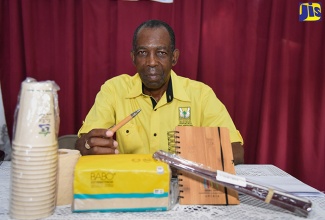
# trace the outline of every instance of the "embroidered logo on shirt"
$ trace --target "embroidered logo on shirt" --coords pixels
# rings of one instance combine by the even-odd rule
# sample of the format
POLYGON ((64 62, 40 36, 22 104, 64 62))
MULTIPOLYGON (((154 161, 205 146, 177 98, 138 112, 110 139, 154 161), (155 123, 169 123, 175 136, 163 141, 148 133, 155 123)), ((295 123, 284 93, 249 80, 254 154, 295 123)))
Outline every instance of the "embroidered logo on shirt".
POLYGON ((189 107, 179 107, 179 124, 182 125, 192 125, 191 120, 191 108, 189 107))

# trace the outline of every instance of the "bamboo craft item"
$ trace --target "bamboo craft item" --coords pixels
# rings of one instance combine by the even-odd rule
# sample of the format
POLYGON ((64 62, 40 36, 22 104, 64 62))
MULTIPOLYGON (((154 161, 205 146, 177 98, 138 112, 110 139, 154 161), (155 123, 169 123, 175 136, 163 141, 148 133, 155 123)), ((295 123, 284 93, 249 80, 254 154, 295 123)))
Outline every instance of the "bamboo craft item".
POLYGON ((195 163, 191 161, 185 159, 175 154, 168 153, 164 151, 160 150, 153 154, 153 158, 164 162, 175 168, 179 169, 186 172, 191 173, 199 177, 236 190, 247 195, 254 197, 266 203, 269 203, 304 217, 307 217, 312 209, 311 207, 312 205, 311 201, 307 199, 298 197, 293 195, 270 188, 248 181, 243 177, 241 177, 220 171, 216 171, 209 168, 202 164, 195 163))
MULTIPOLYGON (((177 126, 174 131, 168 132, 169 152, 171 153, 175 152, 178 155, 189 160, 197 163, 204 164, 214 170, 221 170, 235 175, 235 169, 233 161, 233 155, 228 128, 212 127, 178 126, 177 126)), ((234 205, 239 204, 238 194, 236 190, 229 189, 205 180, 190 173, 179 171, 178 176, 179 188, 180 192, 179 197, 179 204, 192 205, 190 204, 221 205, 234 205)))

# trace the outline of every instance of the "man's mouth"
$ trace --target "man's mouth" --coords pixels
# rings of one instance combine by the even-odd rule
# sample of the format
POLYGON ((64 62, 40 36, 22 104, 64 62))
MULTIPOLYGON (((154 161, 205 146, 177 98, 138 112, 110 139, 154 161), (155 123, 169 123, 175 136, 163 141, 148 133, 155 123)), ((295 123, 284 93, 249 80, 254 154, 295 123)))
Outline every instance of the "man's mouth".
POLYGON ((153 81, 155 81, 161 77, 157 74, 147 74, 146 76, 148 80, 153 81))

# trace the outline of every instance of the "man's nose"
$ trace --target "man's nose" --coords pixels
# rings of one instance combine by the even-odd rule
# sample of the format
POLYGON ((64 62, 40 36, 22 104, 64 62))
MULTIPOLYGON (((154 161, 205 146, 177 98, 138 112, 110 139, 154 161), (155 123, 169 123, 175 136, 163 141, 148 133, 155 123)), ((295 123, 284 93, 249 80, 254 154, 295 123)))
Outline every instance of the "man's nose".
POLYGON ((150 66, 156 66, 157 64, 157 57, 154 53, 150 53, 148 57, 147 58, 147 65, 150 66))

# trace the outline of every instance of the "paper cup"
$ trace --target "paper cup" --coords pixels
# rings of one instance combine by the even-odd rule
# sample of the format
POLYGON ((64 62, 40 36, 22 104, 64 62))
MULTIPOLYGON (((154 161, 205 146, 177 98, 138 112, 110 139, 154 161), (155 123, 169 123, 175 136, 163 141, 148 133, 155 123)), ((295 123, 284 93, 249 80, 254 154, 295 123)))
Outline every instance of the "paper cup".
POLYGON ((10 203, 10 211, 14 211, 19 210, 19 211, 28 210, 38 210, 41 212, 49 211, 56 207, 55 201, 54 203, 52 198, 52 200, 50 201, 45 201, 47 200, 39 201, 26 202, 11 200, 10 203))
MULTIPOLYGON (((47 217, 53 214, 54 213, 54 209, 49 212, 42 213, 38 214, 34 214, 30 215, 22 214, 20 212, 16 213, 18 212, 11 212, 10 210, 10 214, 11 218, 16 219, 27 220, 38 219, 42 219, 47 217)), ((24 212, 25 213, 28 211, 24 212)))
POLYGON ((53 166, 44 168, 45 167, 41 167, 38 169, 28 169, 29 168, 30 167, 23 167, 27 169, 22 169, 22 167, 21 166, 17 166, 13 164, 11 166, 11 171, 14 173, 18 174, 23 173, 29 175, 37 175, 49 173, 57 172, 58 168, 54 163, 53 166))
POLYGON ((21 216, 22 215, 28 217, 22 219, 40 219, 38 218, 34 218, 34 216, 38 216, 37 217, 42 214, 49 214, 53 212, 54 210, 54 208, 52 207, 44 207, 46 208, 38 209, 23 209, 18 209, 12 208, 11 213, 15 214, 13 215, 17 215, 21 216))
POLYGON ((32 189, 36 188, 34 187, 41 188, 45 187, 49 188, 52 188, 54 185, 56 188, 56 180, 54 183, 53 179, 55 180, 54 178, 51 180, 45 179, 41 179, 41 181, 35 182, 37 181, 29 180, 24 180, 24 183, 20 182, 22 181, 15 182, 17 181, 12 181, 12 189, 15 188, 23 188, 27 190, 32 189))
POLYGON ((31 188, 15 186, 14 188, 13 186, 13 190, 16 192, 24 192, 22 193, 26 192, 35 193, 52 191, 56 191, 56 184, 48 185, 50 186, 40 187, 36 184, 34 185, 35 184, 29 186, 31 187, 31 188))
POLYGON ((33 198, 41 196, 51 196, 55 195, 56 189, 56 187, 49 188, 47 189, 43 187, 42 190, 40 190, 36 192, 29 191, 22 188, 16 188, 13 190, 12 191, 12 196, 33 197, 31 198, 33 198), (20 190, 21 189, 23 190, 20 190))
POLYGON ((57 175, 57 174, 56 170, 48 173, 38 174, 37 173, 33 174, 27 174, 23 172, 12 172, 11 174, 11 178, 12 178, 14 182, 29 183, 38 183, 43 180, 43 179, 49 181, 47 182, 52 182, 54 178, 55 180, 57 175))
POLYGON ((23 166, 35 166, 37 167, 48 166, 55 163, 55 164, 57 163, 57 159, 55 158, 51 160, 47 160, 37 161, 26 160, 26 158, 19 159, 17 158, 12 158, 11 162, 16 165, 23 166))
POLYGON ((43 205, 47 207, 51 206, 52 205, 53 207, 53 202, 52 200, 48 201, 49 200, 35 201, 21 201, 13 200, 13 198, 10 202, 11 205, 17 207, 31 207, 29 206, 35 207, 39 207, 43 205))
POLYGON ((18 145, 13 145, 12 154, 11 152, 12 160, 13 170, 20 169, 26 170, 29 169, 34 170, 33 166, 39 166, 39 169, 52 167, 51 164, 56 164, 57 166, 58 152, 58 146, 57 144, 53 145, 38 147, 29 147, 31 146, 26 147, 18 145), (41 166, 44 165, 44 167, 41 166))
MULTIPOLYGON (((37 198, 39 197, 41 198, 47 196, 48 200, 53 202, 53 195, 55 195, 55 190, 51 189, 53 190, 51 190, 44 192, 32 193, 16 191, 13 191, 12 197, 16 198, 17 197, 21 197, 19 198, 25 197, 29 198, 29 197, 33 198, 37 198), (46 193, 48 194, 45 194, 46 193)), ((16 199, 16 200, 20 201, 17 199, 16 199)))
POLYGON ((29 161, 33 162, 37 162, 41 163, 45 161, 54 160, 52 161, 57 161, 58 157, 58 155, 57 153, 48 155, 40 156, 25 156, 19 155, 12 153, 13 159, 17 159, 17 160, 29 162, 29 161))
POLYGON ((38 171, 45 172, 48 170, 56 169, 57 167, 57 162, 55 161, 48 161, 48 163, 46 164, 42 163, 32 164, 29 163, 24 165, 24 164, 19 163, 19 160, 17 163, 17 160, 13 161, 12 159, 11 164, 11 168, 12 170, 22 172, 27 171, 31 172, 38 171))
POLYGON ((34 203, 42 201, 49 201, 53 202, 54 205, 55 203, 55 193, 50 193, 42 195, 30 195, 26 193, 23 193, 13 192, 11 196, 11 199, 15 201, 26 202, 34 203))
POLYGON ((30 170, 22 169, 23 168, 13 166, 12 170, 12 174, 18 176, 23 176, 21 177, 28 176, 38 176, 44 178, 48 178, 49 176, 56 175, 57 173, 57 166, 53 166, 52 168, 46 169, 28 169, 30 170))
POLYGON ((51 150, 58 150, 58 142, 57 142, 52 145, 37 145, 39 146, 31 145, 19 145, 14 142, 13 142, 12 146, 13 150, 20 151, 32 151, 45 152, 51 150))
POLYGON ((35 175, 13 174, 12 172, 11 176, 12 182, 19 184, 19 183, 24 184, 31 184, 48 183, 55 181, 56 181, 56 171, 55 173, 51 173, 46 175, 35 175))
POLYGON ((37 211, 26 210, 22 211, 11 208, 9 214, 11 218, 16 219, 22 219, 26 220, 33 219, 38 219, 45 218, 53 214, 55 209, 55 207, 51 207, 53 208, 42 210, 35 210, 37 211))
POLYGON ((15 144, 22 145, 33 145, 37 146, 52 145, 57 141, 56 134, 54 103, 53 89, 53 84, 50 82, 23 82, 20 95, 19 105, 19 109, 17 117, 15 134, 14 139, 15 144))
POLYGON ((50 156, 58 153, 57 149, 50 149, 46 151, 27 150, 23 151, 24 150, 19 150, 13 149, 12 153, 12 157, 20 156, 21 157, 29 156, 32 157, 39 157, 50 156))
POLYGON ((12 211, 16 211, 20 212, 25 211, 31 211, 31 213, 36 212, 42 212, 51 211, 53 208, 53 203, 45 204, 40 204, 36 206, 37 205, 32 206, 28 206, 24 204, 25 205, 18 205, 17 203, 13 202, 11 202, 13 209, 12 207, 12 211))
POLYGON ((17 157, 15 156, 24 157, 40 157, 51 156, 57 154, 57 151, 38 152, 36 151, 12 151, 12 157, 17 157))

